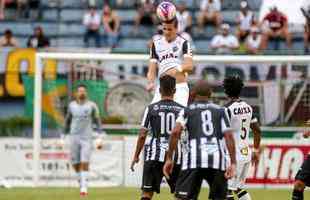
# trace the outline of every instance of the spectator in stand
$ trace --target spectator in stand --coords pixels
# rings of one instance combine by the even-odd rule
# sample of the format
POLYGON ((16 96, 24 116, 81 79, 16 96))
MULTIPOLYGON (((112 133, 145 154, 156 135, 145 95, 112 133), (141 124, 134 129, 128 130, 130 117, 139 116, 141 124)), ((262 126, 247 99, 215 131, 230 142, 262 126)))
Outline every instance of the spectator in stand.
POLYGON ((114 12, 107 3, 103 8, 103 13, 102 20, 104 28, 105 35, 107 39, 108 46, 112 48, 116 48, 118 39, 120 27, 120 19, 117 14, 115 10, 114 12))
POLYGON ((276 6, 275 6, 271 8, 269 13, 264 17, 262 26, 264 39, 263 40, 264 44, 264 48, 267 48, 269 39, 271 38, 274 39, 280 39, 284 38, 286 41, 288 47, 291 47, 291 35, 288 29, 288 20, 284 13, 280 12, 276 6))
POLYGON ((85 47, 89 48, 89 41, 90 39, 94 39, 95 43, 95 45, 98 49, 101 45, 100 35, 100 31, 101 19, 100 14, 98 14, 95 8, 91 6, 87 12, 85 14, 83 20, 83 24, 85 25, 86 29, 86 31, 84 37, 84 41, 85 47))
POLYGON ((305 53, 309 53, 309 49, 310 35, 310 3, 307 1, 305 1, 303 7, 302 6, 301 10, 303 14, 306 19, 304 34, 304 49, 305 53))
POLYGON ((34 29, 34 34, 29 38, 27 43, 27 47, 34 48, 45 48, 50 46, 50 44, 49 40, 44 34, 42 27, 39 26, 34 29))
POLYGON ((151 0, 146 0, 139 6, 137 14, 135 18, 135 23, 133 33, 137 35, 140 25, 147 26, 151 26, 155 25, 157 21, 155 11, 155 7, 152 2, 151 0))
POLYGON ((4 18, 4 14, 5 4, 5 0, 0 0, 0 20, 3 20, 4 18))
POLYGON ((186 1, 182 0, 177 5, 177 11, 176 15, 178 22, 178 32, 181 33, 185 32, 190 33, 191 31, 192 22, 192 18, 190 13, 187 9, 186 1))
POLYGON ((19 45, 17 39, 13 37, 13 34, 11 30, 10 29, 6 29, 8 30, 5 30, 4 34, 0 39, 0 47, 18 47, 19 45))
POLYGON ((249 54, 259 54, 263 50, 262 43, 263 45, 262 40, 263 42, 262 36, 258 27, 254 26, 252 26, 250 30, 250 34, 248 35, 246 39, 245 44, 246 53, 249 54))
POLYGON ((240 41, 244 41, 245 38, 249 35, 251 27, 255 22, 254 21, 254 14, 249 8, 247 1, 241 1, 240 5, 241 9, 237 18, 237 25, 238 23, 237 32, 237 36, 240 41))
POLYGON ((230 54, 235 50, 239 48, 239 42, 237 38, 232 34, 230 34, 230 26, 227 24, 222 24, 221 27, 221 33, 215 36, 214 37, 211 42, 211 49, 217 54, 230 54))
POLYGON ((215 24, 217 28, 219 28, 222 20, 221 11, 221 1, 219 0, 203 0, 201 1, 200 10, 197 20, 198 24, 199 32, 202 33, 203 31, 204 25, 207 23, 211 23, 215 24))

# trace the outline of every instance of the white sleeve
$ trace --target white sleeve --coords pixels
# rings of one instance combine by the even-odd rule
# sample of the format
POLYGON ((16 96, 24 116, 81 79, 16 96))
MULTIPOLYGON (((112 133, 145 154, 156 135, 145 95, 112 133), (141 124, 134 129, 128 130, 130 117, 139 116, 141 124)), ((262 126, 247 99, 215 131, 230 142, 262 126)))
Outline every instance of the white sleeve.
POLYGON ((89 15, 87 14, 85 14, 83 18, 83 24, 86 26, 90 25, 89 24, 89 15))
POLYGON ((101 18, 99 14, 97 14, 95 15, 94 24, 95 22, 98 26, 99 25, 101 24, 101 18))
POLYGON ((208 4, 208 0, 202 0, 200 5, 200 9, 201 11, 205 10, 208 4))
POLYGON ((230 41, 230 43, 232 47, 239 47, 239 43, 238 39, 234 36, 231 36, 230 41))
POLYGON ((219 42, 219 36, 217 35, 215 36, 214 36, 211 42, 211 47, 215 47, 216 48, 220 45, 219 42))
POLYGON ((220 0, 215 0, 214 4, 215 2, 215 10, 217 11, 221 11, 221 4, 220 0))

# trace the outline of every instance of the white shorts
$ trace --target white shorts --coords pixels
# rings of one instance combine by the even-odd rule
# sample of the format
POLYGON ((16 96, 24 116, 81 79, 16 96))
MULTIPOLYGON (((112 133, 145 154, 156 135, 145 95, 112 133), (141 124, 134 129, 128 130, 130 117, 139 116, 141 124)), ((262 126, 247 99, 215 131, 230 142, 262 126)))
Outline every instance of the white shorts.
POLYGON ((88 163, 90 162, 91 154, 93 149, 93 145, 92 140, 91 138, 88 139, 82 138, 78 136, 71 136, 70 147, 70 151, 71 161, 73 165, 75 164, 84 163, 88 163))
MULTIPOLYGON (((180 83, 176 84, 176 92, 174 96, 174 101, 175 101, 180 104, 186 107, 187 107, 189 96, 189 88, 187 83, 185 81, 184 83, 180 83)), ((155 91, 155 93, 152 101, 151 104, 155 103, 161 100, 161 95, 159 90, 159 86, 158 86, 155 91)))
POLYGON ((228 189, 231 190, 243 189, 245 186, 245 182, 250 168, 251 162, 240 162, 242 163, 238 163, 236 167, 236 176, 228 180, 228 189))

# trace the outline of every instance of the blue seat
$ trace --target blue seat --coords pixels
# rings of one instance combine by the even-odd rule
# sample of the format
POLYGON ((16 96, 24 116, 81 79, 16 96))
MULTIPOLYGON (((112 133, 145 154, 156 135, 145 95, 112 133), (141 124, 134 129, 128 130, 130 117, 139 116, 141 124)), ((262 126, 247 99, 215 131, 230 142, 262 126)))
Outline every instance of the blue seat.
POLYGON ((71 36, 69 35, 78 36, 83 35, 85 32, 85 26, 83 24, 79 23, 62 23, 64 24, 60 24, 59 29, 59 34, 62 35, 66 35, 71 36))
POLYGON ((52 39, 51 42, 52 46, 57 47, 82 47, 84 46, 83 37, 60 37, 56 39, 52 39))
POLYGON ((42 18, 43 18, 43 20, 57 21, 58 19, 58 13, 57 9, 47 9, 49 10, 44 10, 42 18))
POLYGON ((148 50, 147 44, 148 40, 144 39, 128 39, 124 38, 126 39, 121 39, 119 43, 119 48, 128 49, 128 50, 137 51, 141 51, 141 50, 145 52, 145 54, 148 50))
POLYGON ((120 18, 122 23, 127 22, 133 22, 135 17, 137 13, 136 10, 116 10, 117 13, 120 18))
MULTIPOLYGON (((61 21, 67 22, 65 21, 73 21, 77 22, 78 21, 82 22, 84 14, 85 14, 86 10, 82 9, 64 9, 61 11, 60 18, 61 16, 61 21)), ((99 11, 100 13, 102 12, 100 11, 99 11)))

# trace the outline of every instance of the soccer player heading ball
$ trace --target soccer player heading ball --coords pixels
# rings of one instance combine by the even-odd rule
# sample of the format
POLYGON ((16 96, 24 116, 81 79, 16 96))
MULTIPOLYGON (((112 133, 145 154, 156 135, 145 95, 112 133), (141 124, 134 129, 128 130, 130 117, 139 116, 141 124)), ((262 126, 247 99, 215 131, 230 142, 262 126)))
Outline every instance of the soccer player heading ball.
POLYGON ((189 95, 189 89, 187 83, 187 73, 192 71, 193 67, 193 63, 192 52, 189 42, 181 36, 177 34, 178 22, 176 18, 174 13, 175 7, 172 3, 168 2, 163 2, 158 6, 157 10, 157 14, 162 23, 163 27, 163 35, 157 35, 153 36, 152 41, 150 52, 150 60, 148 72, 147 76, 148 82, 147 89, 150 91, 156 88, 154 97, 152 103, 158 102, 161 98, 159 90, 159 86, 156 86, 156 74, 158 69, 158 76, 169 75, 176 79, 176 92, 174 96, 174 100, 178 103, 184 106, 187 106, 189 95))

